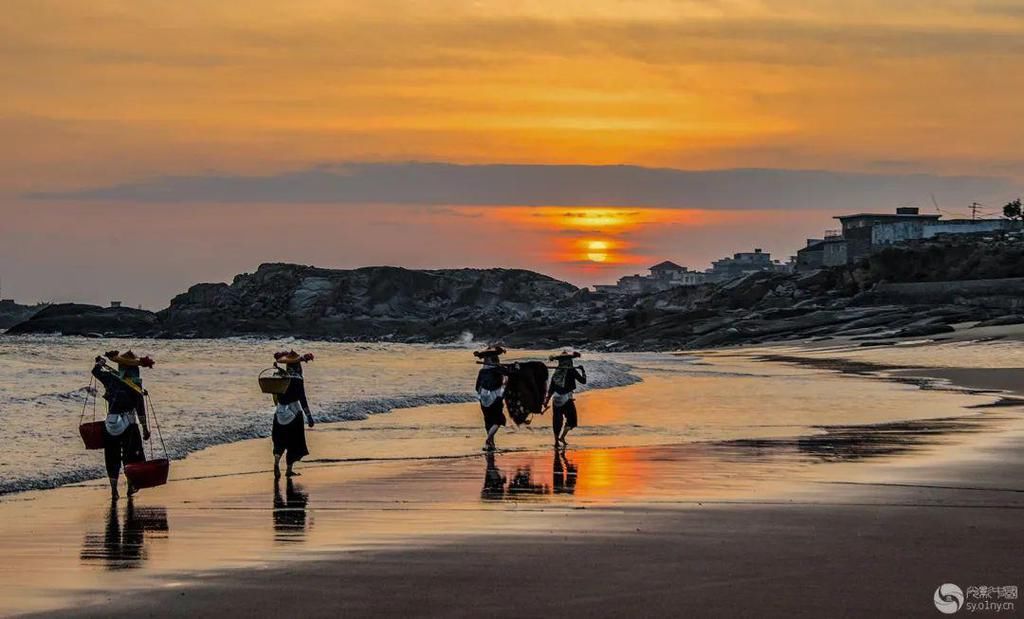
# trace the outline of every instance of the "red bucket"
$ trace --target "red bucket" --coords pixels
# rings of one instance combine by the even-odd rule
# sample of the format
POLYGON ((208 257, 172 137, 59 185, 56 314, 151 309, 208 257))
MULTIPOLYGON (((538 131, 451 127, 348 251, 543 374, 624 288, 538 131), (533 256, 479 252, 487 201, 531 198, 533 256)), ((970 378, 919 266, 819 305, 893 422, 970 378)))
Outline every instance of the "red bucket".
POLYGON ((166 484, 169 471, 169 459, 156 459, 143 462, 130 463, 125 465, 125 472, 126 476, 133 486, 138 489, 154 487, 166 484))
POLYGON ((93 422, 82 423, 79 427, 80 433, 87 450, 103 449, 104 445, 104 421, 95 421, 93 422))

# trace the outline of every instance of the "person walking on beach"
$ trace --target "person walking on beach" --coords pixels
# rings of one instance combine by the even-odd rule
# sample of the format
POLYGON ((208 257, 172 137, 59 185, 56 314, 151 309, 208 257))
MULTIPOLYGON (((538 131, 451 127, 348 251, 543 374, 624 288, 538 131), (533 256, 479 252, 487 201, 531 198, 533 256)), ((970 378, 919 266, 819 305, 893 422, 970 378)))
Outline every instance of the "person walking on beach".
MULTIPOLYGON (((143 440, 148 440, 150 434, 144 404, 144 393, 141 387, 141 376, 137 382, 122 377, 119 372, 109 367, 103 356, 96 356, 92 374, 104 387, 103 398, 107 401, 108 411, 103 432, 105 464, 111 490, 111 499, 119 499, 118 481, 122 464, 144 461, 143 440), (140 423, 142 427, 141 434, 139 428, 140 423)), ((129 373, 138 375, 138 367, 153 367, 153 361, 147 357, 137 359, 131 351, 122 356, 113 350, 107 357, 115 360, 119 358, 125 361, 125 367, 135 368, 129 373)), ((137 490, 128 481, 128 496, 134 495, 137 490)))
POLYGON ((274 468, 275 480, 281 477, 280 460, 286 453, 287 477, 300 475, 293 469, 294 464, 309 454, 306 443, 303 422, 304 415, 309 428, 313 428, 315 423, 306 398, 302 365, 313 360, 314 356, 308 353, 301 355, 292 350, 274 354, 275 364, 283 364, 291 380, 285 393, 274 397, 276 405, 272 431, 273 454, 275 459, 274 468))
POLYGON ((507 369, 500 364, 499 357, 507 351, 499 345, 495 345, 473 353, 481 362, 482 366, 477 377, 475 389, 477 393, 483 417, 485 430, 487 434, 483 450, 489 452, 496 450, 495 435, 501 427, 506 425, 506 418, 503 410, 504 402, 504 395, 507 369))
POLYGON ((577 367, 573 366, 573 360, 580 357, 580 352, 564 350, 559 354, 550 356, 550 360, 558 362, 558 366, 553 372, 545 404, 553 403, 553 419, 554 447, 558 449, 567 447, 566 437, 569 431, 578 426, 578 417, 574 399, 574 392, 578 384, 585 384, 587 380, 585 370, 582 366, 577 367))

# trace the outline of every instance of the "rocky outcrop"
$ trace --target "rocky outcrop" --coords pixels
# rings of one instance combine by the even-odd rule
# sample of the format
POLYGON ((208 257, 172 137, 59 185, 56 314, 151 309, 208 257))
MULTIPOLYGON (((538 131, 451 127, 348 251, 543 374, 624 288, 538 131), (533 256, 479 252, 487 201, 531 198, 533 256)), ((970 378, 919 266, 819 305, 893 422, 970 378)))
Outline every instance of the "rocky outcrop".
POLYGON ((174 298, 168 308, 155 314, 127 309, 114 310, 82 305, 58 305, 13 329, 12 333, 97 334, 168 337, 220 337, 255 334, 350 339, 391 339, 399 341, 437 341, 455 339, 464 332, 501 334, 509 326, 552 311, 578 291, 575 286, 531 271, 508 269, 464 269, 420 271, 390 267, 372 267, 350 270, 338 270, 288 264, 263 264, 253 273, 236 276, 232 283, 198 284, 174 298))
POLYGON ((385 340, 409 342, 454 341, 467 332, 482 340, 502 339, 508 345, 550 348, 565 345, 612 350, 669 350, 845 336, 869 345, 901 337, 940 337, 962 324, 1000 325, 1021 321, 1024 277, 1024 241, 1008 236, 993 243, 953 241, 953 254, 977 266, 977 270, 964 270, 961 263, 942 256, 943 240, 887 250, 858 265, 794 274, 759 272, 725 283, 673 289, 645 296, 600 295, 530 271, 502 269, 464 269, 421 271, 390 267, 337 270, 287 264, 263 264, 253 273, 238 275, 231 283, 199 284, 173 299, 168 308, 156 314, 73 305, 54 306, 12 329, 12 333, 48 332, 169 337, 219 337, 241 335, 284 335, 349 340, 385 340), (924 268, 929 277, 921 281, 905 281, 924 268), (970 279, 976 272, 1000 278, 970 279))
POLYGON ((11 300, 4 300, 0 302, 0 329, 6 329, 11 327, 30 318, 47 305, 35 305, 31 306, 18 304, 11 300))
POLYGON ((577 291, 574 286, 530 271, 502 269, 415 270, 391 267, 372 267, 349 270, 335 270, 286 264, 262 264, 255 273, 238 275, 231 284, 201 284, 178 296, 158 315, 166 335, 211 337, 254 333, 346 338, 390 338, 406 341, 434 341, 458 336, 465 330, 473 333, 492 332, 504 325, 521 321, 536 313, 547 311, 577 291))
POLYGON ((1013 233, 991 238, 959 238, 928 240, 884 250, 855 265, 795 274, 757 272, 725 284, 676 289, 634 299, 618 308, 619 316, 582 331, 580 343, 600 341, 608 349, 680 349, 846 336, 868 343, 906 337, 934 337, 955 331, 955 325, 1000 325, 1018 322, 1024 303, 1024 239, 1013 233))
POLYGON ((156 314, 143 310, 127 308, 107 308, 91 305, 67 303, 51 305, 39 311, 28 320, 14 326, 7 331, 8 334, 51 334, 93 336, 110 334, 122 336, 143 336, 152 335, 158 330, 158 320, 156 314))

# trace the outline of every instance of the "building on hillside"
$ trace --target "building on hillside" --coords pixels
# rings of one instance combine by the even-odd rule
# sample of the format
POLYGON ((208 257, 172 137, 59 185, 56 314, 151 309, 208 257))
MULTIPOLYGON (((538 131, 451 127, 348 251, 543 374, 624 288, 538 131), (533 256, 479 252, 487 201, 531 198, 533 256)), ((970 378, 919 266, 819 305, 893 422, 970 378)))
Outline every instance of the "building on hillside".
POLYGON ((847 263, 847 248, 846 241, 837 230, 827 230, 823 239, 807 239, 806 246, 797 252, 795 270, 804 271, 842 265, 847 263))
POLYGON ((876 225, 872 229, 872 245, 877 248, 913 240, 927 239, 946 234, 952 235, 975 234, 998 232, 1011 229, 1013 222, 1007 219, 958 219, 944 220, 941 219, 912 226, 902 222, 889 223, 876 225))
POLYGON ((690 270, 688 267, 684 267, 670 261, 665 261, 649 268, 651 275, 650 277, 656 284, 668 288, 680 286, 689 286, 698 285, 704 283, 706 278, 705 274, 700 272, 690 270))
POLYGON ((807 239, 804 247, 797 251, 795 269, 798 271, 815 270, 823 267, 824 257, 824 239, 807 239))
POLYGON ((735 253, 732 258, 728 257, 712 262, 712 268, 706 272, 708 281, 719 282, 731 280, 753 272, 766 271, 785 271, 787 267, 776 261, 772 261, 770 253, 764 252, 761 248, 757 248, 752 252, 745 252, 735 253))
POLYGON ((824 239, 808 239, 806 246, 797 252, 797 270, 809 270, 852 263, 873 252, 885 247, 905 242, 933 238, 945 235, 980 234, 1008 231, 1019 228, 1018 223, 1007 219, 960 219, 942 220, 939 214, 921 214, 917 207, 898 207, 895 213, 861 213, 836 217, 842 224, 842 231, 826 231, 824 239))
POLYGON ((646 276, 637 274, 621 277, 615 285, 605 285, 595 286, 595 291, 615 294, 648 294, 682 286, 694 286, 704 283, 706 279, 705 274, 692 270, 669 261, 665 261, 649 268, 650 275, 646 276))
POLYGON ((942 216, 935 214, 921 215, 917 207, 899 207, 894 214, 861 213, 834 217, 842 224, 842 236, 846 246, 846 262, 853 262, 871 253, 875 247, 875 238, 874 229, 879 226, 890 225, 894 235, 920 238, 924 225, 928 223, 933 223, 942 216))

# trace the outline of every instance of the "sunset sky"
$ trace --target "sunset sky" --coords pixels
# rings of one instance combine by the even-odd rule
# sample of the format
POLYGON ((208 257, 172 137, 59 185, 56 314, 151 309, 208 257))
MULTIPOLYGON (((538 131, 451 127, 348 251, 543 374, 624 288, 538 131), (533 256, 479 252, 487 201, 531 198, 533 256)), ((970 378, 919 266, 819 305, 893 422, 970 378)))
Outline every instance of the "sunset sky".
POLYGON ((530 268, 580 284, 606 283, 667 258, 703 270, 712 259, 757 246, 783 260, 843 212, 892 209, 905 203, 960 216, 974 199, 993 213, 1024 189, 1024 4, 1016 0, 939 0, 477 1, 435 0, 420 2, 63 0, 9 0, 0 23, 0 269, 4 297, 35 300, 123 301, 158 309, 193 282, 226 280, 263 262, 285 261, 344 268, 380 264, 414 267, 500 266, 530 268))

